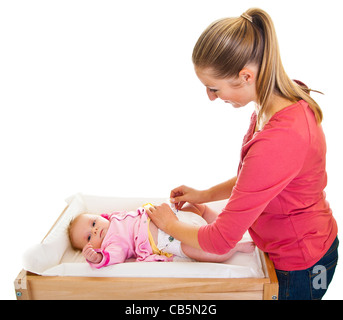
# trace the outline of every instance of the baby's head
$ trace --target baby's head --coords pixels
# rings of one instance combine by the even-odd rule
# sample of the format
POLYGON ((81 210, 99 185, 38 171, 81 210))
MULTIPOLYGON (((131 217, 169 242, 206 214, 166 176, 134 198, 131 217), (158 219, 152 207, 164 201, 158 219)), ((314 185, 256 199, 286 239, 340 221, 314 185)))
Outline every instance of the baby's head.
POLYGON ((81 214, 71 220, 68 230, 69 237, 71 244, 74 249, 82 250, 84 246, 88 243, 92 245, 94 249, 99 249, 106 234, 110 224, 109 220, 106 219, 99 215, 85 214, 81 214))

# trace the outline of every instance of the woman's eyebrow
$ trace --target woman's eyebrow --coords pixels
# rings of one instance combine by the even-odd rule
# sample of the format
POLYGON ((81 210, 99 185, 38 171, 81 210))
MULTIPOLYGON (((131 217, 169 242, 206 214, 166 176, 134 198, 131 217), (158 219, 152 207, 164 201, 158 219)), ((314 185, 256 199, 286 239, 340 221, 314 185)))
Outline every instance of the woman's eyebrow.
POLYGON ((216 86, 208 86, 206 85, 207 88, 210 89, 218 90, 216 86))

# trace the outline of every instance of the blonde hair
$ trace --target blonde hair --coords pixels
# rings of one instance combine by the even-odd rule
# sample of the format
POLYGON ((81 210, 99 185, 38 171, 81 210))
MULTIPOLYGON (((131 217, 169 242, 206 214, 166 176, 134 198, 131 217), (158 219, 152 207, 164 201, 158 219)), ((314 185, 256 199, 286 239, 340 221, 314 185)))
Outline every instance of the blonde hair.
POLYGON ((258 121, 268 112, 267 108, 269 100, 274 93, 293 102, 303 99, 309 104, 315 115, 317 123, 321 123, 323 116, 322 111, 318 104, 310 97, 309 93, 314 90, 309 89, 299 82, 297 83, 291 80, 287 75, 283 67, 279 51, 279 48, 274 25, 269 15, 263 10, 257 8, 253 8, 248 10, 238 18, 226 18, 215 21, 201 34, 194 48, 192 58, 194 65, 201 68, 210 68, 214 71, 214 76, 221 79, 226 78, 238 77, 239 73, 247 64, 252 63, 256 64, 259 70, 256 81, 257 103, 260 107, 260 111, 258 115, 258 121))
POLYGON ((68 235, 71 246, 74 250, 81 250, 83 249, 76 246, 73 238, 72 237, 73 228, 77 221, 84 213, 82 213, 78 215, 77 216, 72 218, 69 223, 67 230, 66 230, 68 235))

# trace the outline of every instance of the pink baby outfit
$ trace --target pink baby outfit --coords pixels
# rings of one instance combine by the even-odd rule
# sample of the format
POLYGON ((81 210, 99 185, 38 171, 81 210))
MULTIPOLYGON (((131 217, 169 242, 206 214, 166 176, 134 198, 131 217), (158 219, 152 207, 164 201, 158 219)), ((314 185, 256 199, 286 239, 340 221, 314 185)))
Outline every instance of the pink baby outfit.
POLYGON ((307 269, 320 260, 330 247, 337 235, 337 225, 323 191, 326 186, 327 178, 325 166, 326 148, 325 138, 321 126, 317 124, 313 112, 305 101, 302 100, 276 113, 260 132, 254 132, 256 121, 256 113, 252 116, 249 130, 243 141, 241 156, 237 177, 237 181, 227 205, 214 223, 201 227, 198 234, 199 243, 203 250, 214 253, 222 254, 232 249, 247 230, 258 247, 269 254, 277 269, 289 271, 307 269))
POLYGON ((91 263, 88 261, 91 266, 97 268, 101 268, 106 266, 124 262, 130 258, 136 258, 136 261, 172 261, 172 258, 168 258, 163 255, 153 254, 151 246, 148 237, 148 218, 144 208, 140 208, 135 211, 125 212, 115 212, 111 214, 103 214, 102 216, 110 221, 110 225, 100 249, 96 249, 96 251, 102 253, 103 259, 97 264, 91 263))

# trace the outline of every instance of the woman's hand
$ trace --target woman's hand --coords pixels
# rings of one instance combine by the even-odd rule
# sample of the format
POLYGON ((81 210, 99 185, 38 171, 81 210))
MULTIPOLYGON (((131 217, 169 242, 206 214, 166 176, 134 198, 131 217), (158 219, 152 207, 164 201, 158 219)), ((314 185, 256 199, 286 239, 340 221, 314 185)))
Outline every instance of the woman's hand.
POLYGON ((198 240, 198 231, 200 227, 185 223, 178 220, 178 219, 168 204, 164 203, 163 205, 146 208, 146 212, 153 222, 157 227, 181 242, 186 244, 195 248, 200 248, 198 240))
POLYGON ((173 222, 178 221, 178 219, 168 204, 165 203, 161 204, 163 205, 146 208, 146 211, 148 215, 154 224, 160 229, 167 233, 168 233, 168 227, 169 225, 170 227, 173 222))
POLYGON ((181 186, 176 188, 171 191, 170 196, 170 201, 175 204, 176 209, 180 210, 186 202, 188 202, 192 204, 200 204, 206 202, 203 198, 203 191, 200 191, 183 185, 181 186))

